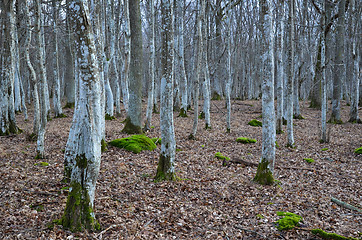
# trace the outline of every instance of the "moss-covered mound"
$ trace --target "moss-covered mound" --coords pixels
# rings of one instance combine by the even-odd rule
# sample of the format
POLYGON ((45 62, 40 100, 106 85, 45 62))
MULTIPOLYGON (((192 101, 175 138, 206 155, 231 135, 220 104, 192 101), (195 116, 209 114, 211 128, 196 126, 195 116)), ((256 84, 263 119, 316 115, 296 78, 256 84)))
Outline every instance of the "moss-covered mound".
POLYGON ((254 119, 252 120, 248 123, 248 125, 256 127, 262 127, 262 122, 258 120, 254 119))
POLYGON ((254 139, 244 137, 240 137, 236 139, 236 142, 242 143, 244 144, 254 143, 258 142, 254 139))
POLYGON ((228 161, 229 159, 230 161, 230 158, 222 155, 220 152, 216 152, 218 153, 215 153, 215 157, 219 159, 224 160, 224 159, 228 161))
POLYGON ((283 218, 278 220, 276 223, 277 223, 277 226, 278 230, 287 230, 292 229, 297 226, 299 225, 299 223, 302 219, 302 217, 296 214, 288 212, 277 212, 278 217, 279 216, 283 216, 283 218))
POLYGON ((156 147, 155 143, 149 138, 147 136, 143 135, 132 135, 132 136, 125 138, 120 139, 116 139, 108 143, 111 145, 116 147, 125 149, 134 153, 138 153, 142 151, 143 150, 148 150, 153 151, 156 147))
POLYGON ((362 154, 362 147, 355 149, 354 153, 355 152, 357 154, 362 154))
POLYGON ((316 161, 314 159, 310 158, 304 158, 304 160, 308 163, 313 163, 316 161))

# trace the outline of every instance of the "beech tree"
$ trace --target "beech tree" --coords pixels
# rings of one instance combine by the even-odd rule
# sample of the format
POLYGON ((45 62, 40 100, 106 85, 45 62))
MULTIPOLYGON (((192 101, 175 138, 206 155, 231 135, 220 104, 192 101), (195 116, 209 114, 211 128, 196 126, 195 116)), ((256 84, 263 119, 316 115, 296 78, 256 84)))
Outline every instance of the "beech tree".
POLYGON ((142 118, 141 114, 142 110, 142 78, 143 74, 142 61, 143 57, 142 36, 140 4, 140 0, 128 0, 129 11, 129 15, 131 43, 130 55, 129 78, 129 107, 126 120, 125 125, 122 131, 130 134, 137 133, 142 133, 142 128, 141 124, 142 118))
POLYGON ((162 67, 161 90, 160 122, 161 134, 161 139, 162 139, 160 156, 157 171, 155 178, 156 181, 167 180, 176 180, 174 165, 176 149, 176 145, 173 120, 173 63, 174 59, 173 52, 173 9, 172 11, 173 1, 161 0, 162 24, 161 28, 162 44, 162 67))
POLYGON ((64 213, 60 223, 65 227, 72 231, 93 230, 99 229, 99 225, 95 218, 94 211, 94 200, 96 183, 100 167, 101 156, 102 124, 103 124, 101 111, 103 111, 102 106, 101 86, 98 65, 97 54, 95 45, 88 4, 87 0, 72 0, 69 5, 70 17, 70 22, 72 25, 72 29, 75 34, 75 45, 79 67, 78 92, 74 115, 65 153, 65 175, 70 176, 70 184, 69 193, 64 213))
POLYGON ((0 78, 0 135, 4 135, 17 134, 20 130, 17 126, 15 117, 14 94, 14 83, 16 67, 15 50, 15 40, 14 36, 15 32, 15 17, 14 0, 0 0, 1 5, 0 6, 2 22, 1 28, 4 35, 1 39, 1 44, 2 46, 0 51, 1 55, 0 60, 1 67, 0 78))
POLYGON ((263 65, 262 103, 262 114, 263 118, 262 135, 263 140, 262 145, 262 156, 258 166, 256 175, 254 181, 264 185, 265 184, 273 184, 274 180, 273 176, 275 156, 275 121, 274 98, 274 55, 273 51, 274 37, 272 18, 273 14, 271 0, 262 0, 260 8, 260 30, 262 37, 262 43, 260 55, 260 59, 263 65))

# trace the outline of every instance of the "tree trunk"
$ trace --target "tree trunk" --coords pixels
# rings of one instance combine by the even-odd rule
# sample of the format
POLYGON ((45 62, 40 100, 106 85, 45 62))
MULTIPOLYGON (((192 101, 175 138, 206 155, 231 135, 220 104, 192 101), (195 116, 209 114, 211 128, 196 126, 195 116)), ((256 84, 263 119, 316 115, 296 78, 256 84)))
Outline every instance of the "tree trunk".
POLYGON ((129 90, 129 107, 125 125, 122 131, 131 134, 137 134, 142 133, 142 118, 141 114, 142 110, 142 82, 143 70, 142 65, 143 59, 142 36, 140 5, 140 0, 132 0, 128 2, 129 6, 129 10, 130 16, 129 15, 131 38, 130 65, 130 73, 129 90))
POLYGON ((326 7, 325 5, 325 1, 322 1, 322 8, 324 13, 321 16, 321 25, 320 48, 320 61, 321 83, 322 98, 321 103, 322 103, 321 108, 321 137, 320 142, 322 143, 326 143, 327 141, 327 128, 326 124, 327 104, 327 91, 326 68, 325 69, 326 63, 326 30, 325 32, 326 24, 326 18, 325 11, 326 7))
POLYGON ((263 64, 263 73, 262 96, 262 112, 263 118, 262 135, 263 139, 262 148, 262 156, 258 166, 257 172, 254 181, 261 184, 273 184, 274 182, 273 174, 274 170, 275 152, 275 121, 274 98, 274 65, 273 46, 274 36, 272 24, 272 5, 270 0, 263 0, 261 3, 260 29, 261 28, 262 39, 261 53, 260 57, 263 64))
POLYGON ((290 3, 289 8, 289 36, 288 41, 289 39, 288 50, 288 57, 289 59, 288 64, 289 64, 288 68, 287 93, 287 128, 287 146, 290 147, 294 147, 293 121, 293 108, 294 78, 295 74, 294 73, 294 18, 295 14, 294 7, 294 0, 290 0, 289 3, 290 3))
POLYGON ((15 61, 15 41, 14 37, 15 27, 15 23, 14 0, 6 1, 0 1, 1 5, 1 16, 3 20, 2 22, 4 26, 2 26, 4 32, 3 45, 2 53, 3 57, 3 62, 1 63, 4 68, 4 71, 2 71, 0 86, 0 136, 3 135, 17 134, 20 130, 17 126, 15 117, 14 98, 14 82, 16 66, 15 61))
POLYGON ((150 129, 151 125, 152 115, 153 110, 154 94, 155 71, 155 57, 156 59, 155 52, 155 9, 154 2, 155 1, 151 0, 149 2, 150 13, 151 11, 150 18, 151 18, 150 23, 151 34, 150 49, 150 56, 151 54, 150 61, 150 80, 148 90, 148 100, 147 105, 146 118, 144 130, 146 131, 150 129))
POLYGON ((72 231, 95 230, 99 230, 99 224, 95 219, 94 208, 95 187, 100 167, 101 157, 101 145, 103 124, 101 112, 105 110, 101 108, 101 89, 96 50, 93 36, 93 32, 89 15, 88 4, 86 0, 73 0, 70 6, 71 17, 71 21, 75 35, 75 44, 77 51, 77 58, 81 67, 79 69, 79 92, 76 104, 71 131, 70 131, 65 154, 65 160, 70 163, 71 173, 70 190, 61 223, 64 227, 72 231))
POLYGON ((341 85, 344 81, 345 75, 345 63, 344 44, 345 26, 344 28, 345 12, 345 0, 340 0, 338 6, 338 20, 336 28, 336 36, 335 55, 333 79, 333 87, 332 106, 332 110, 331 117, 329 122, 338 124, 342 122, 340 114, 341 85))
POLYGON ((285 21, 284 12, 284 0, 281 0, 279 3, 281 11, 278 16, 280 16, 280 29, 278 37, 279 43, 278 57, 277 76, 277 112, 276 129, 276 133, 279 134, 283 133, 282 128, 283 124, 283 120, 284 112, 283 114, 284 104, 284 75, 285 77, 284 68, 284 56, 283 58, 284 52, 284 19, 285 21))
POLYGON ((156 181, 169 180, 176 180, 174 166, 176 147, 173 119, 173 70, 173 38, 172 34, 173 30, 173 13, 172 9, 173 5, 173 1, 161 0, 162 22, 161 32, 162 40, 162 68, 161 91, 160 123, 162 144, 161 145, 161 149, 157 172, 155 178, 156 181))

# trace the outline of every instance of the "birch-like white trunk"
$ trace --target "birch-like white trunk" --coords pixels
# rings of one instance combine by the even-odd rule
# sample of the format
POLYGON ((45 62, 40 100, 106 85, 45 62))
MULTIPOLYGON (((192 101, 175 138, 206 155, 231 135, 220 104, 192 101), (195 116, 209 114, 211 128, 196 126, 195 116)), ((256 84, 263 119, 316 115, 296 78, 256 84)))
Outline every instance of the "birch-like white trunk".
POLYGON ((75 46, 77 50, 77 57, 79 66, 78 92, 74 115, 65 153, 65 161, 69 163, 68 167, 71 172, 70 185, 69 193, 65 210, 61 222, 64 227, 73 231, 80 231, 84 229, 91 230, 99 230, 99 223, 95 220, 94 207, 95 189, 100 167, 101 157, 101 150, 102 130, 104 127, 104 119, 102 119, 102 103, 101 85, 98 67, 98 62, 93 32, 89 12, 87 0, 73 0, 69 6, 71 14, 71 21, 73 24, 73 30, 75 34, 75 46))
POLYGON ((199 83, 202 56, 203 43, 202 32, 202 18, 204 17, 205 9, 205 0, 201 0, 201 11, 197 19, 197 30, 196 34, 197 44, 196 50, 197 48, 197 59, 195 68, 194 79, 194 97, 193 95, 194 103, 194 118, 192 132, 189 136, 189 139, 195 139, 197 131, 198 124, 199 106, 198 107, 199 101, 199 83))
POLYGON ((204 72, 203 70, 204 76, 203 93, 204 101, 203 112, 205 115, 205 129, 207 129, 211 128, 210 111, 211 90, 210 81, 210 76, 208 60, 208 31, 207 27, 208 27, 206 10, 205 12, 205 16, 203 16, 203 21, 202 25, 203 33, 203 64, 204 72))
MULTIPOLYGON (((358 108, 360 95, 359 89, 360 83, 360 72, 359 68, 360 60, 360 52, 357 47, 361 45, 361 38, 357 30, 362 28, 359 25, 359 28, 356 27, 355 31, 353 32, 352 39, 352 56, 353 62, 352 73, 353 71, 352 78, 351 98, 350 117, 349 122, 358 123, 362 123, 361 118, 360 120, 358 108)), ((356 6, 356 1, 352 0, 350 4, 351 4, 352 22, 352 26, 356 26, 357 19, 359 15, 356 6)))
POLYGON ((284 108, 284 79, 285 75, 284 68, 284 34, 284 23, 285 19, 284 0, 279 0, 280 12, 279 14, 280 18, 279 24, 280 28, 278 36, 279 44, 278 58, 277 75, 277 112, 276 129, 276 133, 279 134, 283 133, 282 126, 283 126, 284 108))
POLYGON ((272 18, 273 14, 271 0, 263 0, 261 3, 261 26, 262 42, 260 59, 263 65, 262 78, 263 76, 262 89, 262 113, 263 117, 262 136, 263 140, 262 147, 262 156, 258 166, 257 172, 254 180, 261 184, 273 184, 274 182, 273 174, 274 170, 275 152, 275 141, 276 137, 275 126, 274 93, 274 54, 273 50, 274 38, 273 23, 272 18))
POLYGON ((155 57, 156 59, 155 52, 155 9, 154 2, 155 1, 151 0, 149 1, 150 15, 150 29, 151 33, 150 42, 150 64, 149 62, 150 75, 149 79, 150 79, 148 91, 148 100, 147 105, 146 118, 144 130, 146 131, 150 129, 151 125, 153 108, 154 96, 155 71, 155 57))
POLYGON ((345 69, 345 52, 344 54, 345 49, 344 45, 345 31, 345 4, 346 0, 340 0, 338 4, 338 17, 336 29, 335 58, 333 72, 333 87, 332 106, 332 110, 331 117, 329 121, 332 123, 342 123, 340 111, 341 89, 342 83, 346 80, 344 80, 346 72, 345 69))
POLYGON ((53 99, 54 113, 55 117, 63 117, 64 115, 62 111, 61 100, 60 82, 59 65, 59 57, 58 40, 59 36, 58 35, 58 31, 57 27, 58 21, 58 4, 54 0, 52 4, 53 8, 53 28, 54 32, 53 53, 53 74, 54 78, 53 93, 53 99))
POLYGON ((123 25, 125 41, 124 46, 124 55, 123 72, 123 76, 121 80, 121 84, 123 103, 126 112, 128 115, 129 105, 129 78, 130 56, 131 58, 130 49, 130 43, 131 45, 130 37, 131 33, 130 32, 130 27, 129 10, 128 3, 129 5, 129 0, 125 0, 124 3, 123 9, 124 13, 124 18, 123 25))
POLYGON ((173 1, 161 0, 162 22, 161 32, 162 40, 162 67, 161 90, 160 122, 162 144, 161 145, 161 149, 157 172, 155 178, 156 181, 169 180, 176 180, 174 163, 175 161, 176 145, 173 120, 173 59, 174 61, 173 52, 173 33, 172 35, 174 21, 173 16, 173 1))
POLYGON ((294 0, 290 0, 289 3, 289 33, 288 56, 289 60, 288 62, 289 66, 288 67, 287 92, 287 119, 286 117, 287 123, 287 146, 290 147, 294 147, 293 121, 293 110, 294 76, 295 78, 294 69, 294 51, 295 53, 294 46, 294 19, 295 13, 294 9, 295 7, 294 0))
POLYGON ((227 15, 228 36, 227 34, 228 39, 227 50, 227 60, 228 76, 226 84, 226 104, 227 108, 226 123, 226 129, 227 133, 230 133, 231 129, 231 96, 232 76, 231 54, 231 14, 230 12, 228 17, 227 15))
POLYGON ((37 154, 36 158, 40 158, 41 159, 45 157, 45 136, 47 120, 48 106, 47 99, 49 102, 49 98, 47 98, 47 79, 45 65, 45 49, 42 33, 41 27, 42 11, 41 4, 40 0, 37 0, 34 2, 35 6, 35 28, 39 60, 39 91, 40 113, 39 126, 37 138, 37 154))
POLYGON ((326 34, 325 30, 326 26, 326 18, 325 11, 326 7, 325 5, 325 1, 322 1, 321 7, 323 12, 321 15, 321 29, 320 44, 321 50, 320 54, 321 54, 320 58, 321 76, 321 98, 322 96, 321 103, 321 137, 320 142, 322 143, 326 143, 328 139, 327 138, 327 128, 326 124, 327 110, 327 89, 326 68, 326 34))
POLYGON ((2 39, 3 50, 3 63, 4 69, 0 73, 2 74, 0 84, 0 135, 4 135, 15 134, 19 132, 19 130, 16 124, 14 102, 14 83, 16 67, 15 61, 15 41, 14 37, 15 27, 15 23, 14 0, 8 1, 0 1, 1 5, 0 7, 1 11, 2 23, 5 26, 1 26, 3 30, 4 36, 2 39))

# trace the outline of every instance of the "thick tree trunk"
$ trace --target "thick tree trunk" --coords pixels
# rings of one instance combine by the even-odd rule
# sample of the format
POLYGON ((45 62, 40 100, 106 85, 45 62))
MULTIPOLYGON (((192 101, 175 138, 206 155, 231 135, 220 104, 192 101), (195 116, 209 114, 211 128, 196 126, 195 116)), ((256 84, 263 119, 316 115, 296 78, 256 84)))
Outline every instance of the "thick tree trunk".
POLYGON ((2 0, 4 1, 0 1, 1 5, 0 8, 3 21, 2 22, 4 26, 2 26, 4 33, 4 38, 2 38, 3 44, 2 54, 3 62, 1 63, 4 69, 1 73, 2 74, 0 84, 0 136, 3 135, 15 134, 19 133, 19 129, 16 124, 14 102, 14 82, 16 66, 15 59, 15 38, 14 40, 15 25, 14 0, 6 1, 2 0))
POLYGON ((270 0, 263 0, 261 3, 261 21, 260 25, 263 40, 262 44, 260 57, 263 64, 263 73, 262 96, 262 110, 263 120, 262 135, 263 139, 262 150, 262 156, 258 166, 257 172, 254 181, 264 185, 265 184, 273 184, 274 182, 273 174, 274 170, 275 152, 275 121, 274 98, 274 65, 273 46, 274 36, 272 24, 272 5, 270 0))
POLYGON ((142 115, 141 117, 142 109, 142 82, 143 70, 142 66, 143 58, 142 35, 140 4, 140 0, 133 0, 128 3, 129 4, 131 41, 131 47, 130 68, 129 97, 129 107, 125 125, 122 131, 131 134, 137 134, 142 133, 142 115))
POLYGON ((71 18, 76 41, 77 56, 80 66, 79 71, 79 92, 76 104, 76 110, 73 117, 73 121, 67 144, 65 155, 65 161, 69 163, 68 167, 71 171, 70 189, 64 214, 61 220, 61 224, 66 228, 72 231, 95 230, 99 230, 99 224, 95 219, 94 208, 95 187, 100 167, 101 157, 101 151, 102 129, 104 123, 101 112, 103 111, 101 103, 102 98, 96 50, 93 36, 93 32, 89 15, 88 4, 86 0, 73 0, 70 6, 71 18))
POLYGON ((345 16, 344 18, 345 12, 345 0, 340 0, 338 6, 338 20, 336 28, 336 36, 335 55, 333 79, 333 87, 332 106, 332 110, 331 117, 329 122, 334 123, 342 123, 340 111, 341 87, 345 77, 345 66, 344 41, 345 29, 344 24, 345 16))
POLYGON ((161 91, 160 123, 161 131, 161 137, 162 141, 159 161, 157 171, 155 178, 156 181, 169 180, 176 180, 174 165, 176 149, 175 135, 174 131, 173 116, 173 62, 174 59, 173 54, 173 19, 172 11, 173 1, 161 0, 162 18, 161 37, 162 35, 162 68, 161 91))

